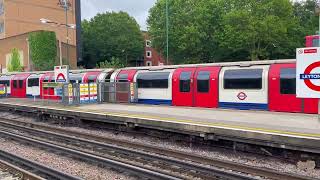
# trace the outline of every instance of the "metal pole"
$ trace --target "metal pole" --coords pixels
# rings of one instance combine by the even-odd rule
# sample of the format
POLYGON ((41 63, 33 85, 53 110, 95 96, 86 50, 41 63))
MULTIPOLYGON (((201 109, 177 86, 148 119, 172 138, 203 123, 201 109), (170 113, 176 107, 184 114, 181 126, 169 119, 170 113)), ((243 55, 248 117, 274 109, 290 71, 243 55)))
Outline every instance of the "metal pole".
POLYGON ((168 5, 168 0, 166 0, 166 45, 167 43, 166 52, 167 50, 166 55, 166 63, 168 66, 169 52, 169 16, 168 12, 169 14, 168 5))
POLYGON ((68 19, 68 5, 66 0, 65 3, 65 7, 66 19, 66 23, 67 37, 67 62, 69 65, 69 34, 68 19))
POLYGON ((60 66, 64 65, 63 64, 62 57, 62 41, 61 43, 62 38, 60 38, 59 41, 59 46, 60 60, 60 66))

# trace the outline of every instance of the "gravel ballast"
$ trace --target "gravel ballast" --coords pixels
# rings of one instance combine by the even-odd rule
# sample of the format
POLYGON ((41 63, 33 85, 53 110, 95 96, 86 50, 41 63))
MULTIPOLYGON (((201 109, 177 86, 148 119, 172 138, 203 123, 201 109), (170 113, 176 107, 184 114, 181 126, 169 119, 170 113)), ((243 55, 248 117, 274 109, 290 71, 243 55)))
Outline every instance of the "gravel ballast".
MULTIPOLYGON (((123 140, 156 146, 160 147, 174 150, 178 150, 192 154, 196 154, 205 157, 213 158, 218 159, 225 160, 248 165, 258 167, 263 167, 276 170, 285 173, 290 173, 299 174, 305 176, 309 176, 315 178, 320 178, 320 169, 309 169, 305 170, 299 169, 297 165, 292 164, 281 161, 271 157, 260 156, 252 154, 242 153, 234 153, 230 151, 224 151, 220 149, 215 150, 211 149, 209 150, 205 150, 202 148, 190 147, 179 144, 178 143, 151 137, 139 135, 135 135, 123 133, 116 133, 113 131, 91 129, 87 129, 76 127, 61 127, 58 125, 54 125, 50 124, 50 126, 54 126, 73 131, 81 132, 111 138, 123 140)), ((6 114, 5 118, 12 118, 14 117, 20 120, 29 121, 35 123, 35 119, 27 117, 23 117, 15 115, 8 113, 2 113, 6 114)), ((43 124, 47 125, 49 124, 37 122, 40 124, 43 124)), ((124 176, 120 176, 120 178, 127 178, 124 176)))
POLYGON ((11 140, 0 138, 0 146, 1 150, 11 153, 14 152, 14 154, 23 157, 37 162, 62 171, 69 174, 85 179, 92 180, 107 179, 111 179, 124 180, 133 179, 133 178, 111 170, 103 168, 90 164, 59 155, 34 147, 29 146, 15 142, 11 140))

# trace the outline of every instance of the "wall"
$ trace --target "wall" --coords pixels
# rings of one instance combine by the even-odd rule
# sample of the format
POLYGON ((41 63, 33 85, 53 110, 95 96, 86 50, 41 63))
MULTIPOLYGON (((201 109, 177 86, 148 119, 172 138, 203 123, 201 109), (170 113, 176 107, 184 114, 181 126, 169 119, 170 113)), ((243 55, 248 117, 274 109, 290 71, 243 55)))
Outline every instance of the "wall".
MULTIPOLYGON (((59 27, 55 26, 51 26, 47 24, 41 24, 39 19, 43 18, 51 20, 56 22, 65 24, 66 22, 65 10, 58 5, 59 0, 4 0, 4 8, 5 12, 4 16, 5 26, 5 37, 9 37, 14 36, 28 32, 39 30, 56 31, 58 38, 62 40, 62 42, 67 42, 67 32, 66 28, 61 26, 59 27)), ((75 11, 75 0, 69 0, 72 5, 71 9, 68 12, 68 24, 76 24, 75 11)), ((69 44, 76 45, 76 33, 75 29, 69 29, 69 44)))
MULTIPOLYGON (((28 47, 28 43, 27 38, 28 40, 29 33, 24 34, 3 39, 0 39, 0 65, 2 66, 3 70, 6 70, 6 61, 8 56, 9 58, 12 49, 15 48, 19 49, 22 60, 23 58, 23 63, 24 69, 25 71, 29 71, 33 70, 32 65, 30 65, 30 70, 29 67, 29 58, 28 47)), ((69 58, 71 59, 70 66, 73 70, 77 68, 76 53, 76 47, 72 45, 69 45, 69 58)), ((65 59, 67 56, 67 45, 63 43, 62 44, 62 55, 65 59)), ((59 44, 57 41, 57 53, 58 51, 57 57, 56 64, 59 65, 59 44)))

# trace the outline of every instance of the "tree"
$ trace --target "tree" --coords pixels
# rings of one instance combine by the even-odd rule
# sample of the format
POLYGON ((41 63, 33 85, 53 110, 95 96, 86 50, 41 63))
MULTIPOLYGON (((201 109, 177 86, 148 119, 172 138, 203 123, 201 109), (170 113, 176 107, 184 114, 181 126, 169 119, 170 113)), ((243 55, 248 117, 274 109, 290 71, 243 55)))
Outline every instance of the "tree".
POLYGON ((134 18, 130 17, 127 13, 123 12, 115 13, 117 12, 107 12, 105 13, 96 15, 95 17, 90 20, 85 20, 82 22, 83 34, 83 50, 84 66, 88 68, 93 68, 97 64, 104 60, 111 60, 113 57, 119 59, 121 63, 127 65, 126 60, 128 60, 128 62, 133 61, 139 58, 143 55, 144 46, 144 42, 142 34, 140 30, 139 26, 134 18))
MULTIPOLYGON (((307 31, 312 32, 317 22, 313 20, 312 14, 314 10, 316 0, 299 1, 292 3, 288 0, 266 0, 262 1, 252 0, 168 0, 169 4, 169 50, 170 58, 176 64, 191 62, 207 62, 228 61, 291 58, 295 57, 295 49, 304 45, 304 37, 307 31), (306 26, 308 30, 302 27, 306 26)), ((152 38, 154 47, 165 54, 166 50, 165 6, 166 0, 158 0, 154 7, 150 11, 150 15, 148 19, 149 31, 152 38)))
POLYGON ((96 66, 96 67, 101 68, 114 68, 116 69, 125 67, 125 66, 122 62, 121 64, 121 60, 118 58, 112 57, 110 61, 107 60, 103 62, 103 61, 98 63, 96 66))
POLYGON ((49 70, 53 70, 54 67, 56 63, 57 57, 57 44, 56 36, 55 32, 42 31, 40 32, 34 32, 29 34, 30 51, 33 64, 36 70, 44 71, 49 70))
MULTIPOLYGON (((298 25, 297 20, 294 18, 292 5, 289 0, 266 0, 264 1, 248 0, 239 1, 235 0, 229 0, 227 4, 233 8, 231 10, 223 15, 222 27, 223 31, 220 32, 218 37, 222 48, 225 48, 232 52, 242 51, 240 50, 248 51, 251 60, 267 59, 270 58, 270 52, 272 48, 290 47, 289 31, 298 25)), ((293 51, 296 47, 291 47, 293 51)))
POLYGON ((9 62, 7 66, 8 66, 7 68, 9 72, 19 72, 23 71, 23 68, 21 64, 21 59, 19 51, 17 48, 13 48, 11 51, 11 56, 9 62))

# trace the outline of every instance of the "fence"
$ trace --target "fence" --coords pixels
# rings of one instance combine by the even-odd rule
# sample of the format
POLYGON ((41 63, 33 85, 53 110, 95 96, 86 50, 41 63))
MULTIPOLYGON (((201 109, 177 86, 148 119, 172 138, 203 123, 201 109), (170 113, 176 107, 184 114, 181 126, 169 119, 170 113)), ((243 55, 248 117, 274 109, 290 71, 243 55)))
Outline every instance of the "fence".
POLYGON ((98 97, 98 102, 101 103, 107 102, 108 103, 132 103, 136 101, 137 97, 137 91, 136 85, 135 83, 125 82, 108 82, 104 83, 100 83, 98 89, 99 90, 98 97))

